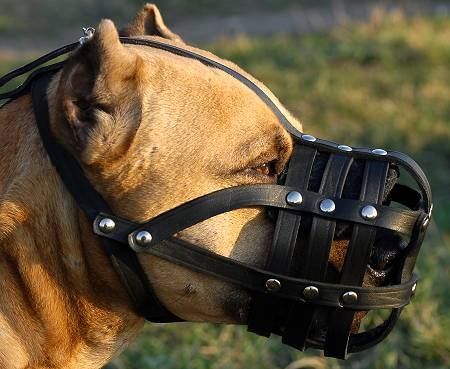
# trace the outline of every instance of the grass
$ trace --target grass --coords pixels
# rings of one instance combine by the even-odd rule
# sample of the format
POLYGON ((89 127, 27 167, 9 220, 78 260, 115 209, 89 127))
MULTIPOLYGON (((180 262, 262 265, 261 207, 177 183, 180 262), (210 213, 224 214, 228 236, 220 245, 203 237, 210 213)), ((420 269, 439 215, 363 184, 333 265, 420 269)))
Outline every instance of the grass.
POLYGON ((446 18, 418 18, 404 19, 401 14, 376 14, 369 23, 337 29, 329 33, 301 36, 279 36, 261 39, 243 38, 221 41, 209 46, 214 52, 237 63, 266 83, 296 116, 300 117, 309 133, 348 144, 394 148, 411 154, 424 168, 432 183, 435 201, 434 217, 417 265, 421 280, 414 302, 406 308, 393 333, 384 342, 368 352, 354 356, 347 362, 324 358, 313 350, 301 353, 282 345, 276 337, 267 340, 248 333, 241 327, 183 323, 171 325, 148 324, 138 339, 115 361, 120 368, 135 369, 163 368, 168 369, 256 369, 309 368, 332 369, 348 368, 401 369, 450 368, 450 292, 449 288, 450 232, 450 51, 450 20, 446 18))

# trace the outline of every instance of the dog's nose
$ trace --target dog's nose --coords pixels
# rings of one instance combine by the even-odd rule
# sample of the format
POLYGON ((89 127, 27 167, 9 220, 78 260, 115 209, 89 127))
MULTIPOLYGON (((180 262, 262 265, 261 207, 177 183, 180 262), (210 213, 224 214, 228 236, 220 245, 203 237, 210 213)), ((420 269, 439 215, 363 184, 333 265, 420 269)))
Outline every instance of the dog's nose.
MULTIPOLYGON (((369 266, 378 277, 386 278, 394 265, 399 259, 403 251, 407 245, 401 237, 396 234, 388 232, 384 232, 376 238, 370 257, 369 266)), ((384 282, 389 282, 385 280, 384 282)))

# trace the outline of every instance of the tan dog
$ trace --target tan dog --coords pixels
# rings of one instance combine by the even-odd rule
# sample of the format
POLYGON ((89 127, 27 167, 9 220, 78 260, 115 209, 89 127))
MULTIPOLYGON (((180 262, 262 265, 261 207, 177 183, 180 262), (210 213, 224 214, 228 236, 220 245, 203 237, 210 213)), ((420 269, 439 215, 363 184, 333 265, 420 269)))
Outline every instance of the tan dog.
MULTIPOLYGON (((75 53, 53 81, 48 92, 52 128, 55 135, 79 161, 90 180, 103 195, 118 216, 141 222, 189 200, 216 190, 241 184, 272 183, 289 158, 292 147, 291 138, 265 104, 245 86, 224 73, 195 61, 159 50, 136 46, 122 46, 114 23, 105 19, 99 25, 93 39, 75 53)), ((122 350, 143 324, 143 320, 134 314, 128 297, 91 228, 55 172, 42 146, 34 120, 30 96, 24 96, 0 109, 0 280, 2 297, 0 303, 0 368, 99 368, 122 350)), ((237 323, 245 322, 247 294, 221 281, 177 266, 149 255, 140 255, 140 259, 160 299, 169 310, 186 320, 237 323)), ((273 227, 261 209, 243 209, 214 217, 179 234, 181 238, 194 242, 219 254, 255 265, 263 265, 273 227)), ((123 34, 135 37, 156 37, 168 43, 182 43, 181 39, 167 28, 155 5, 147 5, 123 34)), ((340 244, 333 248, 331 260, 339 267, 346 244, 340 244)), ((215 55, 195 49, 199 53, 219 61, 215 55)), ((301 125, 280 107, 300 131, 301 125)), ((221 60, 235 70, 239 67, 221 60)), ((266 91, 264 86, 247 75, 266 91)))

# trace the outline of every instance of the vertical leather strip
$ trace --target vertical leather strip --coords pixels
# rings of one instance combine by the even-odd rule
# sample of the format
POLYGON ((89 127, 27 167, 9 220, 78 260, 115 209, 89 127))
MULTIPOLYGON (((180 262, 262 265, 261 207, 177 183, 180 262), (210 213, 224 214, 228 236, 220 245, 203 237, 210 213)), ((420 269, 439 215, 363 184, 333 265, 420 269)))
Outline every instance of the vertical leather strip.
MULTIPOLYGON (((266 269, 273 272, 281 274, 286 274, 286 269, 290 266, 295 247, 301 220, 301 214, 280 210, 277 219, 272 243, 266 263, 266 269)), ((280 311, 279 307, 282 303, 279 299, 272 296, 268 296, 260 294, 253 296, 251 310, 248 321, 248 330, 268 337, 276 328, 279 323, 276 319, 271 319, 271 323, 268 323, 267 314, 268 311, 280 311)), ((296 187, 300 190, 307 188, 308 180, 314 161, 316 150, 305 146, 295 145, 293 153, 290 160, 285 182, 285 185, 296 187)))
MULTIPOLYGON (((298 231, 300 225, 301 215, 286 211, 280 210, 277 220, 274 237, 266 265, 267 269, 273 272, 282 274, 286 273, 286 267, 290 265, 296 242, 298 231)), ((316 150, 305 146, 296 145, 289 166, 286 178, 285 185, 295 187, 301 191, 306 189, 308 184, 308 179, 310 175, 316 152, 316 150)))
MULTIPOLYGON (((320 281, 324 280, 329 256, 330 249, 334 234, 336 222, 331 220, 318 217, 313 217, 310 233, 307 241, 303 248, 299 257, 299 261, 302 267, 299 277, 320 281)), ((283 335, 282 342, 303 350, 316 313, 319 309, 309 304, 305 304, 298 303, 292 305, 285 324, 285 331, 283 335)), ((326 196, 341 196, 347 175, 353 161, 353 158, 332 154, 329 158, 323 174, 319 191, 326 196)))
MULTIPOLYGON (((366 272, 371 250, 375 241, 376 229, 370 226, 354 225, 351 238, 347 249, 345 261, 341 271, 340 284, 361 286, 366 272)), ((325 347, 325 355, 345 359, 347 355, 349 339, 351 332, 352 324, 355 312, 352 310, 346 310, 334 309, 330 314, 325 347)), ((371 162, 366 162, 360 196, 360 201, 379 204, 382 202, 385 188, 385 183, 389 164, 385 162, 371 162)))

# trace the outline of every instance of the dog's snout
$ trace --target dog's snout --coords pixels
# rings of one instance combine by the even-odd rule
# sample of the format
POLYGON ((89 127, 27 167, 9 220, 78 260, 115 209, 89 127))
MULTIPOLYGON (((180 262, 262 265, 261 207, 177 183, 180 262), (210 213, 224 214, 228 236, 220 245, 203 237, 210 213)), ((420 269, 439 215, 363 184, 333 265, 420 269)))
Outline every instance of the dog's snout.
POLYGON ((393 247, 388 247, 383 246, 379 247, 374 247, 374 248, 371 254, 370 261, 370 265, 373 269, 378 270, 385 270, 389 268, 393 264, 397 258, 400 252, 399 248, 393 247))
POLYGON ((385 232, 377 238, 371 252, 369 265, 373 270, 381 272, 382 271, 389 271, 401 255, 405 247, 405 244, 403 240, 399 235, 389 232, 385 232))

